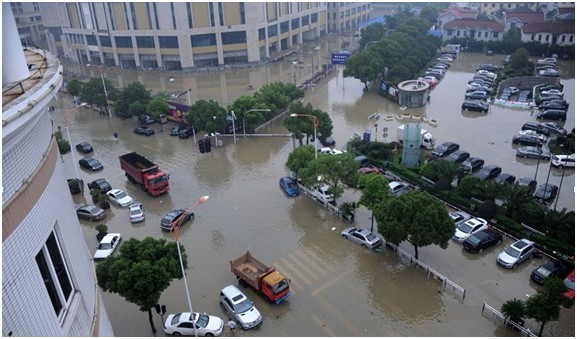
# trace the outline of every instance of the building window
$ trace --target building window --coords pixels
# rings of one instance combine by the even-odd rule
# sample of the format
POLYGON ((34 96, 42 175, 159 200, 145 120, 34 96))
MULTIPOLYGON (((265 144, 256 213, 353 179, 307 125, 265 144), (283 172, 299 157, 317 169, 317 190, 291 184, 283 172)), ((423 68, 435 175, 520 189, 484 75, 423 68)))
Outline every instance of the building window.
POLYGON ((561 42, 565 42, 565 40, 566 36, 564 35, 562 35, 561 40, 561 42))
POLYGON ((485 32, 485 38, 488 38, 488 33, 490 32, 485 32))
POLYGON ((38 2, 33 2, 34 10, 35 11, 37 12, 41 10, 40 9, 38 2))
POLYGON ((56 315, 59 319, 63 319, 63 316, 72 298, 73 293, 72 282, 69 276, 65 261, 63 259, 60 246, 53 232, 51 232, 47 240, 36 257, 36 261, 43 280, 54 309, 56 315))
POLYGON ((100 45, 103 47, 112 47, 112 45, 111 40, 109 36, 99 36, 100 41, 100 45))
POLYGON ((115 30, 115 22, 112 8, 112 4, 110 3, 106 4, 108 5, 109 16, 112 28, 112 30, 115 30))
POLYGON ((535 40, 535 35, 534 32, 531 36, 531 40, 535 40))
POLYGON ((300 26, 300 19, 298 18, 296 18, 291 20, 291 28, 294 30, 299 28, 300 26))
POLYGON ((289 31, 289 21, 285 21, 280 24, 280 27, 281 33, 284 33, 289 31))
POLYGON ((176 20, 175 15, 174 4, 172 1, 170 4, 172 20, 173 25, 173 29, 176 29, 176 20))
POLYGON ((546 35, 545 36, 545 41, 549 41, 549 34, 548 34, 546 35))
POLYGON ((457 30, 457 36, 460 36, 461 31, 459 30, 457 30))
POLYGON ((540 33, 538 36, 538 40, 541 41, 542 36, 540 33))
POLYGON ((130 8, 132 21, 133 25, 133 29, 135 30, 139 29, 137 27, 137 22, 136 15, 135 11, 134 4, 133 2, 130 2, 130 8))
POLYGON ((479 37, 480 38, 482 34, 482 32, 480 31, 477 32, 477 37, 479 37))
POLYGON ((133 46, 131 37, 127 36, 126 37, 118 36, 119 37, 115 37, 115 41, 117 49, 118 48, 132 48, 133 46))
POLYGON ((318 22, 318 13, 315 13, 311 14, 311 23, 315 23, 318 22))
POLYGON ((498 32, 494 32, 493 34, 493 38, 498 38, 499 37, 499 33, 498 32))
MULTIPOLYGON (((245 13, 245 7, 244 2, 240 2, 242 3, 239 3, 240 14, 240 18, 241 24, 246 24, 245 13)), ((288 7, 288 4, 287 5, 288 7)))
POLYGON ((258 30, 259 40, 260 41, 265 40, 266 38, 265 28, 261 28, 258 30))
POLYGON ((154 38, 151 36, 137 36, 136 39, 136 43, 138 48, 155 48, 154 38))
POLYGON ((187 9, 188 23, 189 28, 193 28, 193 24, 192 11, 191 4, 192 3, 188 2, 186 4, 187 9))
POLYGON ((244 31, 240 31, 236 32, 226 32, 221 35, 223 45, 233 44, 246 43, 246 32, 244 31))
POLYGON ((452 36, 453 32, 453 30, 448 30, 447 33, 448 36, 452 36))
POLYGON ((268 26, 268 36, 269 38, 277 35, 277 27, 275 23, 274 25, 272 25, 268 26))
POLYGON ((570 35, 569 38, 569 43, 573 42, 573 40, 574 36, 572 35, 570 35))
POLYGON ((149 28, 152 29, 153 29, 151 13, 150 7, 150 3, 147 2, 146 5, 146 10, 149 28))
POLYGON ((208 3, 209 8, 210 22, 212 27, 215 27, 214 12, 213 5, 215 4, 211 3, 208 3))
POLYGON ((157 6, 156 2, 153 2, 153 8, 155 20, 156 29, 159 29, 159 24, 158 15, 157 6))
POLYGON ((86 35, 86 40, 88 45, 93 46, 97 46, 97 40, 95 35, 86 35))
POLYGON ((302 26, 306 26, 309 25, 309 17, 310 16, 306 15, 302 17, 302 26))
POLYGON ((219 20, 219 25, 222 26, 224 25, 224 20, 223 7, 222 2, 218 2, 219 20))
POLYGON ((216 38, 216 34, 214 33, 207 33, 209 34, 204 34, 192 35, 191 38, 191 43, 192 47, 217 46, 216 38))
POLYGON ((177 48, 179 47, 178 42, 178 40, 176 36, 160 36, 158 37, 159 41, 159 44, 160 48, 177 48))

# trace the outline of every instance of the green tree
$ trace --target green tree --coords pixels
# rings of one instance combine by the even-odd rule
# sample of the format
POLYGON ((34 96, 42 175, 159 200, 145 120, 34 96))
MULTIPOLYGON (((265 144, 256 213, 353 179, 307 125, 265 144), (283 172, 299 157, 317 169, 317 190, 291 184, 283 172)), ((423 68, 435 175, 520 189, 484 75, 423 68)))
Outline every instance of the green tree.
POLYGON ((561 279, 557 278, 547 278, 544 283, 543 289, 539 290, 537 293, 529 297, 525 302, 525 312, 526 316, 542 323, 539 332, 539 336, 542 336, 544 327, 548 322, 559 319, 561 306, 567 308, 571 307, 573 301, 565 297, 564 294, 568 289, 561 279))
POLYGON ((225 108, 220 106, 216 101, 212 100, 207 101, 202 99, 195 102, 191 107, 190 111, 195 114, 188 114, 187 117, 189 123, 201 130, 211 133, 219 130, 227 125, 227 112, 225 108))
POLYGON ((457 194, 461 196, 469 199, 473 196, 476 188, 482 181, 481 179, 470 175, 467 175, 460 180, 457 189, 457 194))
POLYGON ((364 206, 371 211, 371 232, 373 231, 374 219, 374 210, 378 205, 391 197, 390 191, 388 185, 388 180, 383 175, 377 174, 371 174, 367 175, 363 175, 358 179, 359 187, 362 187, 361 196, 357 204, 364 206))
POLYGON ((144 102, 140 101, 137 101, 130 104, 129 103, 128 109, 128 113, 132 116, 137 116, 141 114, 145 114, 146 112, 147 106, 144 102))
POLYGON ((525 186, 519 186, 517 182, 513 185, 509 185, 507 184, 501 187, 499 196, 503 201, 506 208, 506 216, 511 217, 516 216, 521 206, 526 203, 533 200, 527 193, 529 187, 525 186))
POLYGON ((264 101, 260 97, 258 98, 254 96, 241 96, 234 101, 234 103, 227 108, 227 111, 234 111, 237 118, 237 120, 244 121, 246 130, 251 131, 257 126, 262 123, 266 120, 267 115, 274 112, 255 111, 252 109, 256 109, 263 110, 270 109, 264 101))
POLYGON ((368 90, 368 83, 377 79, 383 69, 384 65, 380 57, 370 49, 369 50, 363 51, 347 59, 345 63, 344 77, 353 77, 360 80, 365 86, 365 90, 368 90))
POLYGON ((68 153, 71 149, 71 147, 69 141, 63 138, 61 131, 55 131, 54 135, 56 139, 59 151, 61 155, 68 153))
POLYGON ((307 167, 310 162, 314 160, 314 149, 311 144, 306 146, 300 147, 289 154, 286 164, 285 164, 288 169, 298 174, 300 170, 307 167))
MULTIPOLYGON (((102 111, 106 111, 107 103, 105 91, 103 85, 102 78, 90 78, 88 82, 82 85, 80 95, 81 101, 88 103, 90 105, 97 105, 102 111)), ((106 90, 112 90, 114 87, 108 78, 103 78, 106 86, 106 90)))
POLYGON ((157 96, 152 100, 149 103, 146 109, 146 111, 152 115, 153 117, 158 118, 163 114, 167 113, 169 108, 166 99, 161 96, 157 96))
POLYGON ((386 32, 386 29, 384 25, 380 23, 374 23, 361 29, 361 33, 360 46, 363 46, 363 50, 369 42, 381 40, 386 32))
POLYGON ((429 3, 424 6, 421 9, 419 16, 424 19, 431 24, 433 24, 436 22, 440 12, 447 8, 446 4, 442 3, 429 3))
POLYGON ((501 196, 502 185, 501 185, 493 180, 487 181, 481 180, 476 186, 473 191, 474 195, 479 197, 484 201, 479 206, 479 212, 478 210, 479 217, 489 220, 493 218, 497 214, 498 207, 495 201, 497 197, 501 196))
POLYGON ((548 234, 548 236, 561 240, 566 240, 574 246, 575 222, 575 211, 569 211, 564 207, 561 211, 553 210, 547 210, 541 224, 542 230, 548 234))
POLYGON ((449 216, 443 203, 424 192, 410 192, 395 198, 387 200, 379 204, 375 210, 375 215, 379 232, 389 241, 398 244, 405 240, 410 242, 413 246, 415 251, 415 258, 418 258, 418 248, 434 244, 439 245, 442 249, 447 248, 449 240, 454 236, 455 224, 449 216))
POLYGON ((523 300, 518 299, 514 298, 515 299, 508 300, 502 305, 500 310, 502 314, 506 316, 509 320, 517 324, 521 324, 524 320, 525 314, 525 305, 523 300))
POLYGON ((76 97, 80 95, 82 88, 83 83, 77 79, 73 78, 67 82, 66 87, 67 92, 71 95, 76 97))
MULTIPOLYGON (((316 117, 318 121, 317 132, 317 136, 322 142, 329 136, 331 136, 333 127, 331 118, 326 112, 319 110, 315 110, 309 102, 306 106, 299 102, 295 102, 289 108, 291 112, 302 115, 310 115, 316 117)), ((290 132, 295 134, 295 136, 299 141, 299 145, 303 144, 302 140, 306 135, 307 145, 310 141, 314 141, 314 123, 313 118, 305 116, 297 117, 293 117, 289 115, 283 121, 283 125, 290 132)))
POLYGON ((134 82, 125 87, 120 93, 118 99, 116 103, 115 114, 120 117, 126 118, 132 116, 136 114, 144 113, 149 102, 150 102, 151 98, 149 91, 139 82, 134 82), (131 112, 130 105, 135 103, 139 103, 131 112))
POLYGON ((461 165, 455 162, 450 162, 443 159, 440 159, 430 164, 436 176, 440 179, 438 179, 435 184, 435 188, 442 190, 451 190, 452 188, 451 184, 457 175, 461 166, 461 165))
POLYGON ((510 66, 515 70, 521 70, 526 68, 529 63, 529 52, 524 48, 518 48, 512 55, 511 53, 511 57, 510 66))
MULTIPOLYGON (((155 239, 151 237, 147 237, 142 240, 131 238, 121 244, 118 255, 109 257, 96 266, 96 273, 99 286, 105 291, 118 294, 123 297, 129 302, 136 304, 142 312, 148 311, 149 320, 153 333, 157 333, 152 318, 152 310, 158 302, 163 291, 170 286, 171 281, 176 278, 181 280, 182 274, 177 249, 174 242, 169 243, 164 239, 155 239)), ((187 268, 187 263, 184 246, 180 245, 184 267, 187 268)))

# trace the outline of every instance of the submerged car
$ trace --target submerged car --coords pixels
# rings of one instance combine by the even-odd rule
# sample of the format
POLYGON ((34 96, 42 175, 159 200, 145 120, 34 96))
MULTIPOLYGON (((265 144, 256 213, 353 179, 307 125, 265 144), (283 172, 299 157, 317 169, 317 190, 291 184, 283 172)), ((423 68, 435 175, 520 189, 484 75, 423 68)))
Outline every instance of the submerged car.
POLYGON ((534 192, 536 188, 537 182, 532 178, 526 177, 522 177, 517 180, 516 184, 521 187, 526 187, 527 191, 526 190, 526 195, 531 196, 534 192))
POLYGON ((500 174, 502 170, 500 167, 493 165, 487 165, 489 166, 484 166, 480 171, 475 174, 474 175, 474 176, 479 178, 482 180, 486 181, 494 179, 500 174))
POLYGON ((288 176, 283 176, 279 181, 280 188, 282 189, 287 196, 291 197, 298 196, 300 192, 299 188, 294 179, 288 176))
POLYGON ((568 269, 565 265, 558 261, 554 260, 550 260, 542 265, 537 268, 538 269, 533 270, 530 276, 533 281, 537 283, 542 285, 547 278, 551 277, 555 277, 562 278, 568 273, 568 269))
POLYGON ((515 136, 512 139, 512 143, 527 146, 543 146, 543 142, 540 138, 533 136, 520 134, 515 136))
POLYGON ((91 204, 85 204, 77 209, 77 216, 81 219, 85 219, 91 221, 98 221, 103 220, 106 216, 106 212, 101 208, 91 204))
POLYGON ((459 144, 452 142, 445 142, 437 147, 432 153, 433 156, 436 157, 442 158, 447 156, 455 151, 459 150, 460 147, 459 144))
POLYGON ((140 135, 144 135, 147 136, 154 135, 155 133, 154 129, 151 128, 147 126, 142 126, 133 129, 133 133, 140 135))
POLYGON ((224 327, 224 321, 219 317, 202 313, 194 312, 194 323, 190 312, 180 312, 182 313, 169 314, 165 321, 164 330, 165 334, 175 336, 183 336, 181 335, 190 336, 219 336, 223 333, 224 327), (196 332, 195 330, 195 326, 196 324, 196 332))
POLYGON ((485 112, 485 113, 489 111, 489 105, 486 103, 482 101, 466 101, 462 103, 462 110, 467 111, 469 110, 474 111, 485 112))
POLYGON ((82 142, 78 144, 75 147, 78 152, 86 153, 90 153, 93 152, 93 147, 87 142, 82 142))
POLYGON ((180 223, 175 226, 179 227, 186 222, 194 218, 194 213, 191 211, 183 209, 174 209, 169 212, 162 218, 161 223, 161 229, 165 231, 171 231, 171 227, 173 223, 177 222, 180 223))
POLYGON ((112 189, 105 193, 108 195, 110 201, 122 207, 126 207, 133 203, 134 199, 131 197, 125 192, 119 189, 112 189))
POLYGON ((121 239, 121 233, 108 233, 100 242, 94 255, 94 260, 100 260, 105 259, 111 255, 117 247, 121 239))
POLYGON ((235 286, 233 285, 229 285, 222 290, 219 295, 220 305, 226 311, 230 317, 236 321, 245 329, 250 329, 260 324, 263 319, 261 314, 250 299, 235 286))
POLYGON ((477 171, 482 168, 484 164, 484 160, 480 158, 475 157, 471 157, 469 158, 463 162, 462 167, 463 171, 468 174, 473 173, 477 171))
POLYGON ((96 171, 101 170, 103 169, 103 165, 96 159, 92 157, 85 157, 87 158, 80 159, 79 162, 80 167, 88 169, 92 171, 96 171))
POLYGON ((534 196, 535 199, 540 202, 545 203, 550 203, 554 200, 557 195, 558 190, 558 186, 551 184, 547 183, 549 184, 544 184, 539 187, 534 196))
POLYGON ((518 147, 516 154, 517 157, 526 158, 537 159, 548 160, 551 158, 551 154, 547 151, 543 150, 540 148, 533 146, 526 146, 522 147, 518 147))
POLYGON ((144 208, 142 204, 140 203, 132 203, 129 207, 129 217, 131 222, 134 223, 144 221, 145 217, 144 212, 144 208))
POLYGON ((341 236, 345 239, 351 240, 351 241, 360 245, 364 248, 374 249, 382 244, 382 239, 370 231, 366 229, 351 227, 349 227, 341 232, 341 236))
POLYGON ((468 251, 474 253, 479 253, 486 249, 490 247, 502 243, 502 237, 501 233, 495 230, 489 229, 484 229, 486 230, 479 231, 469 236, 463 243, 463 247, 468 251))

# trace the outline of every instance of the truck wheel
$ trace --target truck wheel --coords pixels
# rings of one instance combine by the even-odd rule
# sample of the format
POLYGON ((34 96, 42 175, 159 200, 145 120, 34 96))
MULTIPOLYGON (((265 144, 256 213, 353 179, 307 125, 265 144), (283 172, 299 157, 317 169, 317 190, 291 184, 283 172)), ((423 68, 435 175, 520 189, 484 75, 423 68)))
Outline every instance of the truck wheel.
POLYGON ((238 281, 240 286, 244 288, 248 287, 247 286, 247 283, 243 280, 239 278, 238 281))

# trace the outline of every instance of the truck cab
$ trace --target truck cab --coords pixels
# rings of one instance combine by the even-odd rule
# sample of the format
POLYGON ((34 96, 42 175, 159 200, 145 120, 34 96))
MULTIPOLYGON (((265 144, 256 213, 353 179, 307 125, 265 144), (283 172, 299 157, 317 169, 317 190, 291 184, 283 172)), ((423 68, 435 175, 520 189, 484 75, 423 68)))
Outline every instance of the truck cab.
POLYGON ((284 293, 285 291, 289 290, 289 283, 287 279, 276 271, 274 271, 263 278, 262 290, 260 291, 264 294, 271 300, 275 300, 275 304, 279 304, 290 296, 290 292, 284 293), (279 299, 278 297, 282 295, 279 299))

